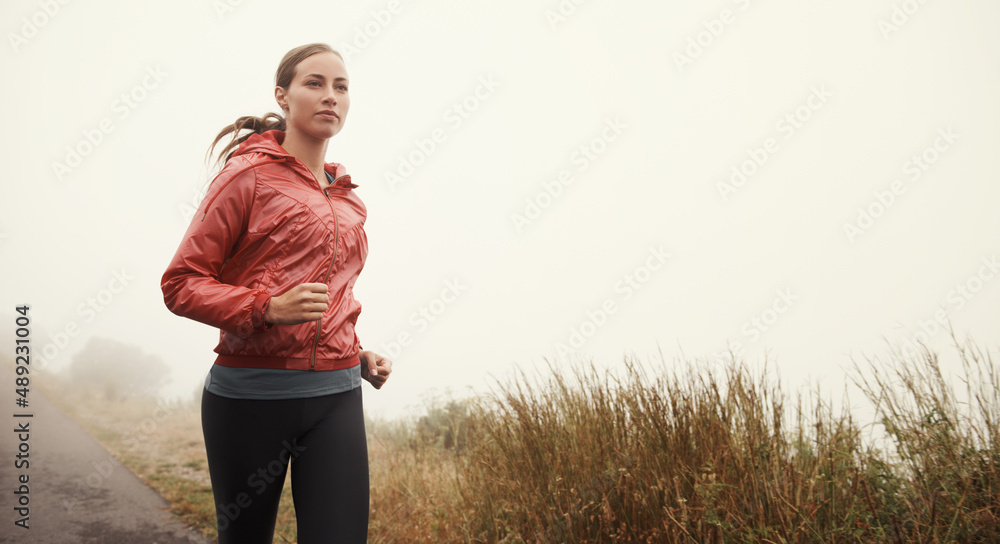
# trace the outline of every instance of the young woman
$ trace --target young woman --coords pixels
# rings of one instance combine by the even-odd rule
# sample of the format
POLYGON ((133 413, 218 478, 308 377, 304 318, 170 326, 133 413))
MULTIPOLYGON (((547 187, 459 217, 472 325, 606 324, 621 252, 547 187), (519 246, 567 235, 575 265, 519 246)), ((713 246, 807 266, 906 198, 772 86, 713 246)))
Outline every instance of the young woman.
POLYGON ((341 131, 349 110, 348 77, 342 56, 325 44, 308 44, 287 52, 275 76, 275 98, 284 116, 242 117, 219 133, 209 150, 230 134, 231 140, 218 156, 227 162, 214 180, 160 282, 166 305, 172 312, 221 329, 217 357, 207 377, 202 400, 202 423, 216 508, 220 543, 272 543, 279 499, 289 464, 299 543, 366 542, 369 507, 368 460, 360 385, 366 379, 378 390, 391 374, 391 360, 362 348, 354 329, 361 307, 351 291, 367 257, 366 209, 343 165, 324 162, 329 139, 341 131))

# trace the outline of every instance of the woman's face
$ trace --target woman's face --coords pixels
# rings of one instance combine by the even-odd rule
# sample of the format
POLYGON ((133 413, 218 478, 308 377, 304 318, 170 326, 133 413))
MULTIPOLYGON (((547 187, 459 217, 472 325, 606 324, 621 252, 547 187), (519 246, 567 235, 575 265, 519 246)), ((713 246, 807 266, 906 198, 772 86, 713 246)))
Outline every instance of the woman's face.
POLYGON ((287 89, 276 87, 275 96, 278 103, 285 113, 287 132, 294 131, 316 139, 329 139, 340 131, 347 117, 350 102, 346 69, 342 60, 335 53, 324 52, 311 55, 297 65, 295 75, 287 89))

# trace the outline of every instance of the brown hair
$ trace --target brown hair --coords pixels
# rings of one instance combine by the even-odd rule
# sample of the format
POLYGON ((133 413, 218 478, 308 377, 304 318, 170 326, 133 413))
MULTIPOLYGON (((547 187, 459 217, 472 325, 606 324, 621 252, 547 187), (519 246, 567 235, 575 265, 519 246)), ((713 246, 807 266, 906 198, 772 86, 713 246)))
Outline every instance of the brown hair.
MULTIPOLYGON (((233 124, 226 127, 219 133, 209 148, 206 158, 210 156, 215 147, 225 136, 232 134, 231 140, 219 153, 216 164, 230 159, 236 148, 253 134, 257 134, 274 129, 283 131, 286 129, 285 118, 278 114, 271 112, 261 117, 253 116, 243 116, 237 119, 233 124), (240 132, 245 130, 252 131, 241 136, 240 132)), ((330 52, 335 54, 343 60, 343 56, 328 45, 323 43, 313 43, 297 47, 287 52, 279 64, 275 77, 275 85, 286 89, 290 86, 298 64, 313 54, 324 52, 330 52)))

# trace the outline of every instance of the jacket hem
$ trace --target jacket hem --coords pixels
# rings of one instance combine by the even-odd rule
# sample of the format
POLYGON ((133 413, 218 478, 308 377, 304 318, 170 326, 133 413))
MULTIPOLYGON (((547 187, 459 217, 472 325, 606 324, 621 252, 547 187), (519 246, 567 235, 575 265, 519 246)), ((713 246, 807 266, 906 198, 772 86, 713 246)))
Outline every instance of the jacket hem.
MULTIPOLYGON (((295 370, 310 370, 310 358, 292 358, 272 356, 226 355, 219 354, 214 363, 222 366, 248 368, 288 369, 295 370)), ((313 370, 318 371, 339 370, 361 365, 359 354, 354 354, 353 356, 341 359, 321 358, 316 358, 313 370)))

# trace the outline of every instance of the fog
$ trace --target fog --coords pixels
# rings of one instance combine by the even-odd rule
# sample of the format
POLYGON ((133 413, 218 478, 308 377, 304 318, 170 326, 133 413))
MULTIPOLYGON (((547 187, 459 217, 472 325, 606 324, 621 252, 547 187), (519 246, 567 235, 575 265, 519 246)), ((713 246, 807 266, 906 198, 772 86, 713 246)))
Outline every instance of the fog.
POLYGON ((837 391, 854 356, 912 349, 920 342, 947 351, 949 326, 991 348, 1000 340, 1000 236, 998 171, 1000 70, 999 4, 985 0, 919 3, 914 0, 642 2, 570 1, 529 2, 188 0, 150 3, 11 0, 1 6, 8 39, 2 55, 8 139, 0 229, 5 339, 14 333, 14 305, 30 305, 36 370, 67 372, 95 338, 121 343, 170 370, 155 394, 188 398, 211 367, 219 331, 169 312, 158 283, 214 173, 203 160, 214 135, 240 116, 275 111, 273 73, 287 49, 314 41, 326 42, 346 55, 352 103, 344 130, 331 141, 327 160, 344 163, 368 209, 369 256, 354 293, 363 306, 357 331, 363 345, 394 360, 393 376, 381 391, 364 387, 368 413, 390 417, 408 413, 430 396, 482 392, 517 368, 565 368, 585 359, 613 369, 629 353, 647 361, 680 357, 716 364, 728 349, 757 366, 767 357, 791 385, 818 383, 837 391))

